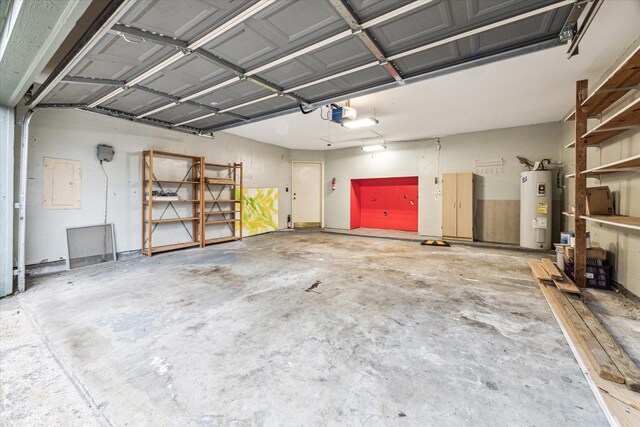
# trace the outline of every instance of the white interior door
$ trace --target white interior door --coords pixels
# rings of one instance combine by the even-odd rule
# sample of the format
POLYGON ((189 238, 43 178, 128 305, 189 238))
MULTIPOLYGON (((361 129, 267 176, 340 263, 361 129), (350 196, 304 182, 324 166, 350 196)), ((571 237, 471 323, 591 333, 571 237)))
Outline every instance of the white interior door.
POLYGON ((321 227, 322 223, 322 163, 310 162, 293 162, 292 179, 292 218, 294 228, 315 227, 321 227))

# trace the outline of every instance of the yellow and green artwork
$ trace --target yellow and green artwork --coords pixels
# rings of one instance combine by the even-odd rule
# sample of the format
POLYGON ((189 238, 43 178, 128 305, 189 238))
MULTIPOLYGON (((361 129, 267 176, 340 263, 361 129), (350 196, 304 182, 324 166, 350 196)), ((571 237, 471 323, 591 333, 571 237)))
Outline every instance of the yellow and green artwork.
MULTIPOLYGON (((242 196, 243 211, 242 216, 242 228, 243 236, 249 236, 278 230, 278 188, 244 188, 242 196)), ((238 199, 237 193, 235 198, 238 199)))

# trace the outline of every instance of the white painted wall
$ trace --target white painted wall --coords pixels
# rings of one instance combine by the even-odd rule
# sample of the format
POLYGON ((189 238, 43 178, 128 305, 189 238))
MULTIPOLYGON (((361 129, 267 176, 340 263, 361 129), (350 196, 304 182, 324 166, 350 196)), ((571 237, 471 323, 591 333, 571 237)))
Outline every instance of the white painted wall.
POLYGON ((492 200, 519 200, 520 185, 519 180, 520 172, 524 170, 515 156, 519 155, 531 159, 549 158, 553 161, 558 161, 560 154, 558 143, 561 138, 561 125, 557 122, 448 136, 440 139, 441 145, 439 167, 435 140, 400 143, 388 142, 388 150, 368 154, 357 148, 327 151, 325 155, 325 180, 337 179, 336 191, 326 190, 325 221, 327 227, 348 229, 350 224, 350 180, 360 178, 409 176, 419 176, 419 234, 427 236, 441 236, 441 196, 438 192, 440 186, 435 184, 435 178, 449 172, 475 171, 475 160, 483 161, 505 159, 504 173, 476 176, 475 199, 492 200))
POLYGON ((291 150, 246 139, 225 133, 218 133, 215 140, 184 134, 80 111, 64 110, 39 110, 35 115, 31 125, 27 222, 27 264, 59 260, 66 256, 65 228, 98 224, 103 221, 104 197, 104 177, 95 156, 96 144, 109 144, 115 147, 116 154, 113 162, 104 164, 110 178, 108 222, 115 223, 117 251, 140 250, 140 201, 141 151, 151 149, 206 156, 208 160, 222 163, 243 161, 245 165, 245 186, 250 187, 279 187, 280 196, 280 228, 286 227, 286 220, 291 211, 290 189, 292 160, 313 160, 325 162, 325 226, 335 228, 349 228, 350 180, 356 178, 407 176, 420 176, 419 233, 428 236, 441 236, 441 196, 433 179, 447 172, 475 171, 475 161, 505 159, 504 173, 477 176, 476 198, 482 200, 519 200, 519 174, 523 169, 514 156, 519 155, 534 159, 548 158, 559 160, 562 125, 552 123, 441 137, 440 163, 434 140, 399 143, 390 142, 388 151, 366 154, 358 148, 323 151, 291 150), (83 164, 82 208, 78 210, 42 210, 42 160, 45 156, 81 160, 83 164), (334 176, 337 180, 336 190, 332 192, 330 183, 334 176))
MULTIPOLYGON (((103 223, 104 207, 104 177, 96 156, 96 146, 101 143, 115 147, 115 161, 103 164, 110 178, 108 222, 115 223, 116 251, 139 250, 141 245, 141 151, 151 149, 202 156, 211 162, 223 163, 243 161, 245 167, 244 179, 245 187, 278 187, 281 195, 285 195, 285 187, 290 186, 291 175, 289 150, 221 132, 213 139, 189 135, 81 111, 44 109, 36 112, 31 122, 28 182, 26 262, 32 264, 66 258, 66 228, 103 223), (44 156, 82 161, 82 193, 81 210, 46 210, 42 209, 43 161, 44 156)), ((286 218, 291 209, 289 197, 280 197, 279 227, 286 228, 286 218)))

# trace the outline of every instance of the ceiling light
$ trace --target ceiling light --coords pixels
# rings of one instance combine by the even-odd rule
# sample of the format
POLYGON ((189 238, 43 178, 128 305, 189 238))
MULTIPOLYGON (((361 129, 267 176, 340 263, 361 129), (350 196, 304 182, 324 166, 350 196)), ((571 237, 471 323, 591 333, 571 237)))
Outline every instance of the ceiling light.
POLYGON ((346 121, 342 123, 342 126, 350 129, 363 128, 361 127, 371 126, 379 123, 377 119, 370 117, 365 118, 356 120, 346 121))
POLYGON ((388 147, 384 144, 375 144, 373 145, 365 145, 361 147, 361 150, 368 152, 379 151, 386 149, 388 147))

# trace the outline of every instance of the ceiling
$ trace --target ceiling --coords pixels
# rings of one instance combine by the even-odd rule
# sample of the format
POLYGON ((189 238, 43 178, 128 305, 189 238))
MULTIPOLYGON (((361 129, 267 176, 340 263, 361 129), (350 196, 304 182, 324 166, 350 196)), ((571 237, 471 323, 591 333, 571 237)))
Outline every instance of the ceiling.
POLYGON ((604 3, 580 44, 580 54, 568 60, 566 56, 567 46, 547 49, 436 77, 420 82, 351 99, 351 104, 358 112, 358 117, 376 115, 380 124, 366 129, 350 130, 333 123, 321 120, 319 110, 310 115, 292 114, 230 129, 230 133, 294 149, 336 149, 359 145, 379 139, 376 133, 381 135, 388 141, 403 141, 539 123, 558 121, 570 111, 575 97, 575 81, 588 78, 592 86, 640 35, 637 25, 640 20, 640 2, 633 0, 604 1, 604 3), (327 148, 328 140, 333 144, 327 148))
MULTIPOLYGON (((188 132, 209 133, 251 123, 302 108, 306 109, 359 94, 395 87, 400 97, 414 98, 411 109, 422 108, 428 98, 416 99, 412 95, 418 86, 406 84, 437 73, 518 52, 550 48, 559 44, 558 36, 575 4, 568 0, 277 0, 154 0, 116 0, 112 3, 113 15, 103 22, 101 30, 88 44, 79 47, 74 58, 34 93, 29 105, 73 107, 188 132)), ((320 148, 316 133, 289 134, 300 125, 296 115, 257 125, 276 130, 275 135, 259 135, 252 138, 282 145, 294 144, 299 148, 320 148)), ((407 108, 403 100, 395 101, 397 108, 371 94, 360 112, 376 107, 381 123, 403 115, 407 108)), ((472 84, 468 95, 477 94, 482 85, 472 84)), ((302 119, 319 121, 317 112, 302 119)), ((467 98, 455 99, 458 106, 467 98)), ((433 94, 428 90, 429 102, 433 101, 433 94)))

